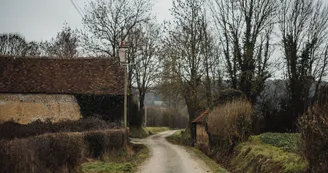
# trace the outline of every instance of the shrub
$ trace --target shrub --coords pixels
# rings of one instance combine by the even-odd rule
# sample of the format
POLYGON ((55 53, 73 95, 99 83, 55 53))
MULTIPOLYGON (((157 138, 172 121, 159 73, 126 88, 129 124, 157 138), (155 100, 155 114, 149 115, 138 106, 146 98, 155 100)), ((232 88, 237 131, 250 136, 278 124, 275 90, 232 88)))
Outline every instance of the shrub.
POLYGON ((188 128, 185 130, 179 130, 174 133, 174 134, 167 137, 166 138, 168 141, 174 144, 189 146, 192 146, 193 144, 193 139, 191 137, 190 133, 190 129, 188 128))
POLYGON ((102 120, 95 118, 88 118, 86 119, 82 119, 75 121, 69 120, 65 121, 61 121, 57 123, 46 122, 36 121, 32 123, 26 125, 22 125, 11 121, 0 124, 0 139, 5 139, 24 138, 33 136, 40 135, 47 133, 70 132, 79 132, 97 130, 117 128, 118 126, 115 124, 110 124, 102 120))
POLYGON ((252 106, 249 102, 242 100, 236 100, 216 107, 209 113, 208 118, 208 128, 210 144, 210 156, 213 157, 222 164, 227 165, 230 163, 230 160, 234 150, 234 147, 239 143, 245 141, 249 138, 251 132, 252 126, 252 106))
POLYGON ((241 100, 236 100, 226 104, 217 106, 209 115, 208 122, 208 129, 211 134, 216 135, 223 138, 228 141, 232 145, 241 142, 246 141, 250 135, 251 130, 252 126, 252 106, 249 102, 241 100))
POLYGON ((27 149, 31 142, 27 142, 29 141, 25 139, 24 140, 16 141, 7 141, 1 140, 0 143, 0 172, 3 173, 8 173, 29 172, 42 172, 40 167, 38 167, 34 164, 30 164, 38 162, 38 158, 34 157, 36 153, 31 149, 27 149))
POLYGON ((144 138, 150 135, 149 134, 149 133, 145 128, 141 127, 130 127, 129 137, 134 138, 144 138))
POLYGON ((104 153, 117 149, 122 148, 124 140, 124 135, 123 131, 97 131, 95 132, 89 132, 85 134, 84 139, 87 145, 88 152, 90 157, 97 158, 102 157, 104 153))
POLYGON ((327 149, 328 141, 328 106, 327 104, 324 106, 320 106, 316 105, 301 117, 299 119, 299 126, 300 124, 299 130, 301 134, 301 150, 304 156, 307 160, 309 164, 309 172, 328 172, 328 147, 327 149))
POLYGON ((60 172, 63 170, 68 169, 70 173, 75 170, 79 166, 82 161, 84 154, 84 142, 82 138, 78 135, 72 135, 61 133, 58 134, 39 136, 30 140, 34 143, 34 146, 28 146, 30 147, 34 147, 37 158, 39 158, 40 165, 44 166, 44 170, 48 170, 51 172, 60 172))
POLYGON ((109 130, 105 131, 96 131, 80 133, 57 133, 37 136, 28 138, 11 140, 0 140, 0 173, 9 173, 32 172, 36 173, 65 172, 77 172, 80 165, 85 158, 92 156, 102 156, 104 152, 122 149, 123 147, 123 140, 126 134, 124 130, 109 130))
POLYGON ((30 138, 13 140, 11 141, 1 141, 0 152, 0 161, 1 163, 0 172, 6 173, 31 172, 39 173, 46 172, 72 172, 79 166, 82 161, 83 151, 83 141, 77 137, 73 137, 62 134, 58 134, 54 135, 47 135, 30 138))

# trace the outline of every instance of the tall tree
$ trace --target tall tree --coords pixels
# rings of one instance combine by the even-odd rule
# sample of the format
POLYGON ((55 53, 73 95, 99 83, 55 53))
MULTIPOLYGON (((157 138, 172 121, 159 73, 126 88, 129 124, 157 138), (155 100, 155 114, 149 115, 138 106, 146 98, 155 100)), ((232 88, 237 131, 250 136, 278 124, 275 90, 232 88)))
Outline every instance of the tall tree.
MULTIPOLYGON (((206 95, 203 94, 202 90, 204 82, 212 75, 207 75, 209 65, 210 51, 212 51, 211 47, 213 43, 211 39, 206 39, 211 37, 207 27, 204 15, 203 2, 200 0, 174 0, 173 3, 172 14, 174 17, 173 23, 169 25, 172 27, 168 29, 168 34, 165 40, 165 50, 166 57, 170 59, 165 61, 172 71, 172 78, 169 80, 176 80, 173 82, 180 86, 174 89, 180 89, 180 92, 184 99, 188 109, 190 123, 202 111, 207 107, 206 100, 206 95)), ((193 129, 191 129, 192 135, 194 136, 193 129)))
POLYGON ((41 54, 41 50, 40 43, 39 43, 35 41, 33 41, 29 42, 26 46, 26 56, 32 56, 30 57, 40 56, 41 54))
POLYGON ((83 44, 86 49, 97 55, 104 55, 112 57, 116 57, 118 52, 118 48, 121 41, 124 41, 134 28, 137 25, 146 21, 150 20, 150 12, 152 8, 152 4, 150 0, 97 0, 89 3, 86 7, 86 14, 83 19, 84 29, 82 30, 82 34, 83 44))
POLYGON ((78 37, 77 32, 73 30, 66 24, 65 23, 62 32, 58 32, 56 38, 53 38, 51 41, 43 43, 45 44, 45 48, 48 55, 49 56, 59 58, 68 59, 76 57, 78 52, 77 50, 79 45, 79 41, 78 37))
POLYGON ((281 0, 279 22, 279 26, 281 33, 281 43, 288 81, 288 87, 290 95, 291 111, 290 109, 291 120, 295 122, 296 118, 302 114, 308 108, 311 103, 309 98, 310 94, 310 88, 313 83, 316 83, 314 99, 316 97, 319 86, 326 72, 328 60, 328 46, 327 42, 328 36, 328 10, 327 6, 324 6, 320 0, 287 0, 282 2, 281 0))
MULTIPOLYGON (((159 26, 158 26, 152 22, 149 22, 142 25, 137 26, 131 33, 128 37, 128 41, 130 49, 129 54, 128 53, 130 63, 132 63, 131 69, 133 78, 132 77, 132 82, 137 85, 139 100, 139 123, 142 123, 144 119, 144 104, 145 96, 150 87, 153 87, 159 75, 160 63, 159 55, 161 34, 159 26)), ((140 124, 136 124, 139 126, 140 124)))
POLYGON ((27 42, 24 37, 18 34, 13 33, 10 33, 6 34, 0 34, 0 54, 7 55, 22 57, 29 56, 33 57, 38 56, 39 56, 41 51, 40 48, 39 43, 35 42, 36 41, 27 42))
POLYGON ((204 10, 201 22, 201 30, 203 37, 200 48, 202 53, 204 57, 203 60, 204 76, 202 80, 203 82, 204 88, 204 92, 206 96, 206 107, 212 107, 214 102, 214 94, 212 93, 218 93, 221 88, 222 81, 221 78, 221 60, 220 56, 221 56, 220 50, 214 40, 216 40, 215 39, 210 31, 210 25, 206 18, 206 11, 204 10))
POLYGON ((209 4, 212 14, 214 23, 214 27, 220 41, 220 46, 223 51, 231 87, 235 89, 238 89, 245 93, 250 100, 254 103, 256 102, 256 97, 261 93, 264 88, 264 81, 270 76, 268 72, 268 64, 270 56, 271 36, 277 10, 277 4, 276 0, 211 0, 209 4))
POLYGON ((181 91, 182 91, 179 81, 179 77, 174 71, 175 68, 173 63, 172 62, 173 58, 167 55, 168 50, 167 52, 165 49, 161 52, 162 62, 162 71, 160 77, 160 81, 158 85, 156 87, 157 92, 168 107, 171 109, 177 110, 179 105, 180 106, 184 103, 184 99, 181 91))
POLYGON ((24 56, 26 55, 26 51, 27 43, 24 37, 23 37, 18 34, 8 33, 10 34, 1 34, 0 37, 0 54, 16 56, 24 56))

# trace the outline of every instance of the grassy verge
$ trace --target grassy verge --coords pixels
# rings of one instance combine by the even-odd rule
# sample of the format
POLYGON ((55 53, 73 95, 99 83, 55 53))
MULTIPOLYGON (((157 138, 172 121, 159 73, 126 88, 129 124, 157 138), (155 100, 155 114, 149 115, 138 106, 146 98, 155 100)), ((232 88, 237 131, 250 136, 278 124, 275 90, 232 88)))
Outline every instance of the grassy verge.
POLYGON ((246 142, 239 145, 235 148, 236 156, 232 159, 231 166, 233 171, 236 172, 244 171, 249 172, 260 172, 267 173, 271 172, 294 173, 301 173, 305 172, 307 165, 306 161, 298 154, 296 154, 297 150, 295 146, 296 140, 295 134, 264 134, 257 136, 253 136, 246 142))
POLYGON ((177 131, 172 135, 166 138, 167 140, 168 141, 174 144, 180 145, 191 146, 192 146, 192 139, 189 132, 184 130, 179 130, 177 131))
MULTIPOLYGON (((273 172, 290 173, 303 173, 306 171, 307 163, 301 156, 299 150, 299 134, 288 134, 270 133, 266 133, 258 136, 253 136, 246 142, 239 144, 235 149, 235 153, 231 159, 231 163, 229 167, 232 172, 258 172, 269 173, 273 172)), ((196 155, 204 161, 213 172, 228 172, 221 167, 213 160, 208 157, 203 153, 197 149, 190 147, 186 147, 192 150, 196 155)), ((174 144, 184 145, 185 141, 188 140, 187 135, 182 132, 184 131, 178 131, 171 136, 167 137, 168 141, 174 144)))
POLYGON ((187 150, 188 150, 194 153, 202 160, 206 163, 206 165, 213 171, 211 172, 226 173, 229 172, 223 168, 213 160, 204 154, 204 153, 193 147, 190 147, 191 138, 189 133, 188 132, 184 132, 184 130, 178 130, 178 131, 173 134, 174 135, 169 136, 165 139, 168 139, 166 140, 174 144, 181 145, 185 146, 187 150))
POLYGON ((271 145, 279 148, 286 152, 290 152, 298 154, 300 153, 299 145, 300 147, 300 134, 294 133, 264 133, 258 136, 258 137, 263 143, 271 145))
POLYGON ((141 127, 130 127, 129 136, 129 137, 136 138, 145 138, 145 137, 149 136, 149 133, 145 128, 141 127))
POLYGON ((171 143, 179 145, 182 145, 182 134, 183 130, 179 130, 175 132, 175 133, 170 136, 166 137, 166 140, 170 142, 171 143))
POLYGON ((170 128, 168 127, 146 127, 146 130, 151 134, 155 134, 166 131, 170 130, 170 128))
POLYGON ((137 170, 137 166, 141 164, 149 155, 149 150, 146 146, 138 144, 133 144, 132 149, 133 150, 127 151, 122 151, 124 150, 108 153, 103 159, 102 157, 102 161, 92 161, 85 163, 81 166, 81 169, 83 173, 131 173, 136 171, 137 170))
POLYGON ((223 168, 212 159, 210 158, 202 152, 199 150, 193 147, 189 147, 199 158, 205 162, 208 167, 213 171, 211 172, 218 173, 228 173, 228 171, 227 170, 223 168))

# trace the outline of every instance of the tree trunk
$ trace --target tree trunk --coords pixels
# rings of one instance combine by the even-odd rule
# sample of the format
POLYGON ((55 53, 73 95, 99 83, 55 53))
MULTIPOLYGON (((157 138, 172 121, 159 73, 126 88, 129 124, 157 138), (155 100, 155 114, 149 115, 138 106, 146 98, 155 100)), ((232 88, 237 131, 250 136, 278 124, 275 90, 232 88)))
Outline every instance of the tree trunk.
POLYGON ((145 126, 144 119, 145 119, 144 115, 145 117, 144 105, 145 93, 141 93, 140 95, 139 93, 139 122, 140 126, 145 126))

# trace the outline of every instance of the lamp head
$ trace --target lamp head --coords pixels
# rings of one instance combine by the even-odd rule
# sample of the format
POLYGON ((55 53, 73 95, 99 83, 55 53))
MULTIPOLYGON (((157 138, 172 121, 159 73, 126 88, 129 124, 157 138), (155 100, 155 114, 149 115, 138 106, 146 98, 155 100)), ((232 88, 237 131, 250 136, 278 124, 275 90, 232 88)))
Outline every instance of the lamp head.
POLYGON ((124 40, 123 42, 122 40, 121 43, 119 50, 119 58, 121 63, 126 63, 127 62, 126 57, 126 52, 128 48, 125 44, 124 40))

